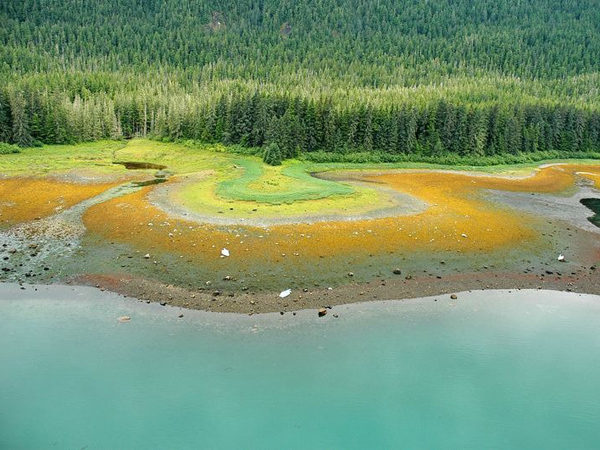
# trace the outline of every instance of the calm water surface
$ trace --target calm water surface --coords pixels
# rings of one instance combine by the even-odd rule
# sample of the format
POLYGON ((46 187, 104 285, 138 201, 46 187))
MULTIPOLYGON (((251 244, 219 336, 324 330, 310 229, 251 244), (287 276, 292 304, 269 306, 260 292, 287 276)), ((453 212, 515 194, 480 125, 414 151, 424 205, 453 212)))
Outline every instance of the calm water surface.
POLYGON ((188 312, 179 320, 181 310, 150 305, 85 288, 56 287, 21 290, 14 286, 0 285, 0 449, 327 448, 469 448, 600 449, 600 297, 539 291, 473 292, 453 301, 446 296, 417 300, 337 307, 321 320, 312 312, 254 317, 188 312), (130 323, 118 323, 115 318, 130 315, 130 323))

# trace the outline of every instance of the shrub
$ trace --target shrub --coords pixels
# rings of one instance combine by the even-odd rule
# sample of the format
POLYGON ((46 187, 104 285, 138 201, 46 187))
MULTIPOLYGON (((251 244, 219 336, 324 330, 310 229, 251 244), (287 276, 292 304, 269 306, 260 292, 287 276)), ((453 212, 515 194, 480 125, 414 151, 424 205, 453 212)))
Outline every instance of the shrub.
POLYGON ((270 143, 266 148, 263 154, 263 161, 267 164, 274 166, 281 165, 282 161, 282 152, 279 146, 275 143, 270 143))
POLYGON ((20 152, 20 148, 18 146, 9 144, 8 143, 0 142, 0 154, 4 155, 9 154, 13 154, 18 153, 20 152))

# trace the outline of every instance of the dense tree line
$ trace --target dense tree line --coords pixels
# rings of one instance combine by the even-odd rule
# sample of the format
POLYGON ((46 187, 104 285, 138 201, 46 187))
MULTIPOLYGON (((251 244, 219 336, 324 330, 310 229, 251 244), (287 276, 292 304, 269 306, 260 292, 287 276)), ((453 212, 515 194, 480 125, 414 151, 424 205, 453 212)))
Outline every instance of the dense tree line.
POLYGON ((395 74, 406 77, 405 86, 448 74, 463 73, 479 69, 524 77, 554 78, 597 71, 600 58, 600 14, 595 0, 402 0, 127 0, 98 0, 91 2, 76 0, 3 0, 0 4, 0 47, 1 60, 15 70, 26 72, 70 68, 119 71, 126 67, 134 67, 142 71, 160 67, 190 69, 189 74, 198 75, 198 68, 206 68, 210 78, 237 78, 272 80, 303 69, 372 86, 399 81, 395 74))
POLYGON ((0 136, 5 140, 27 147, 38 142, 68 143, 111 138, 130 138, 136 136, 147 136, 169 140, 193 139, 205 142, 241 145, 247 147, 262 147, 274 143, 283 158, 295 157, 303 153, 319 151, 342 153, 361 151, 373 151, 394 154, 482 156, 554 150, 566 153, 600 151, 600 112, 562 105, 522 104, 488 104, 466 105, 441 99, 435 102, 405 104, 382 107, 363 105, 341 108, 330 99, 313 100, 296 97, 272 96, 256 93, 245 95, 224 95, 213 101, 202 103, 190 96, 182 99, 166 97, 148 102, 132 96, 115 101, 108 96, 93 96, 84 101, 78 95, 72 100, 66 95, 16 91, 0 92, 0 136))
POLYGON ((271 149, 283 158, 310 153, 382 152, 386 154, 484 156, 553 150, 566 153, 600 151, 600 10, 593 0, 428 0, 302 0, 101 0, 90 2, 71 0, 4 0, 0 6, 0 141, 26 146, 142 136, 173 140, 188 139, 271 149))

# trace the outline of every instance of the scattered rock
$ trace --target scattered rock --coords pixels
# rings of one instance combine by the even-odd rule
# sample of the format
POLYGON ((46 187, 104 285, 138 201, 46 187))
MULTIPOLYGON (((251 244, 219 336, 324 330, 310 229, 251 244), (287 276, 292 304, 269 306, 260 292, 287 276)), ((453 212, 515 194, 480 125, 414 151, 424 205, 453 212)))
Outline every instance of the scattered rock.
POLYGON ((166 306, 167 304, 167 302, 165 301, 161 301, 160 304, 162 306, 166 306))
POLYGON ((318 311, 318 316, 321 317, 325 316, 327 313, 327 309, 325 308, 320 308, 318 311))
POLYGON ((182 318, 184 317, 184 314, 178 314, 180 315, 177 317, 182 318))
POLYGON ((393 273, 396 275, 401 275, 402 272, 401 269, 397 268, 393 270, 393 273))

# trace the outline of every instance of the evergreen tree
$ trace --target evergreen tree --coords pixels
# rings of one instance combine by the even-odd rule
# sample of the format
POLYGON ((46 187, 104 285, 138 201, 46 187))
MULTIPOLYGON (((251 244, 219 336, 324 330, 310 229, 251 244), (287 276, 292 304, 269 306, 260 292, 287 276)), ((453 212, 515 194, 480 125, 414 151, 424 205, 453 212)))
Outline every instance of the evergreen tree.
POLYGON ((282 165, 282 151, 277 143, 270 143, 265 149, 263 153, 263 161, 267 164, 274 166, 282 165))
POLYGON ((12 142, 21 147, 30 147, 33 143, 33 139, 30 133, 29 122, 29 118, 27 112, 27 106, 24 98, 22 92, 13 92, 10 100, 10 104, 12 124, 12 142))

